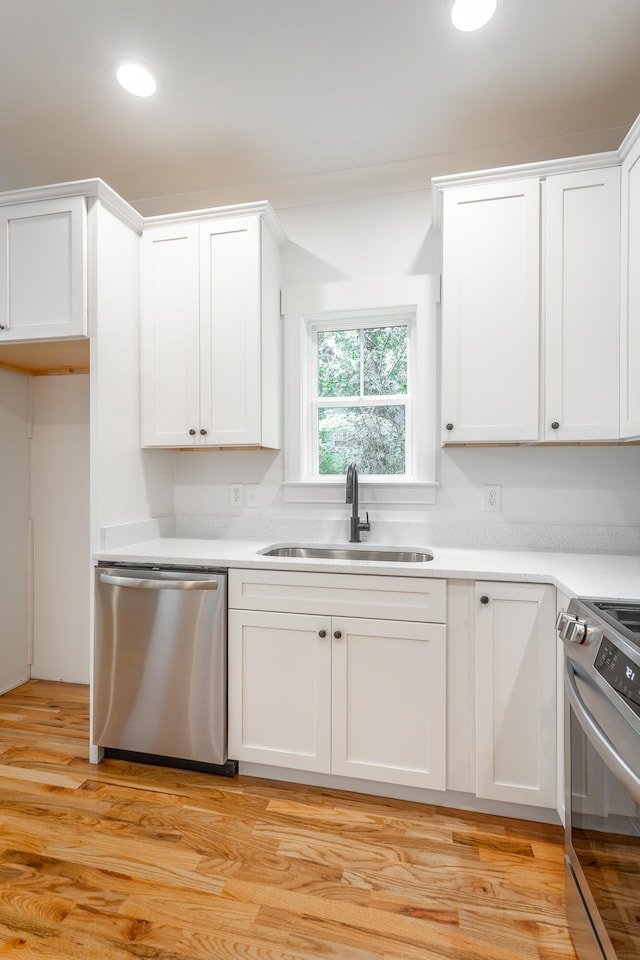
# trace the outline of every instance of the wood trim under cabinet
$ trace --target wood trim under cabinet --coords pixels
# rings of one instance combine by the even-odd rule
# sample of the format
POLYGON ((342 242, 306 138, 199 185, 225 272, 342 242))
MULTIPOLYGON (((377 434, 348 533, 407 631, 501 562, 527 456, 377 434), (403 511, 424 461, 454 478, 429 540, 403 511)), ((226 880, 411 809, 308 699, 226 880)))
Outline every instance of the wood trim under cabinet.
POLYGON ((90 370, 90 338, 85 337, 76 339, 47 341, 38 341, 0 344, 0 368, 32 376, 42 376, 88 374, 90 370))
POLYGON ((445 442, 441 445, 448 448, 457 447, 564 447, 587 446, 624 446, 640 444, 640 439, 616 439, 618 440, 600 441, 534 441, 512 442, 445 442))

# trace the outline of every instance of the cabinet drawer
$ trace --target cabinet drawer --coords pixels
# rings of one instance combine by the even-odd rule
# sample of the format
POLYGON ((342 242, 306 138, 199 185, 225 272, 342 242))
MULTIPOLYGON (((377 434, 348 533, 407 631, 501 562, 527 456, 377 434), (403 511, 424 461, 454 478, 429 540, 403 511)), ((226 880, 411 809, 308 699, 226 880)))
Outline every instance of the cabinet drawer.
POLYGON ((229 574, 229 608, 360 617, 442 623, 446 622, 446 580, 422 578, 380 576, 357 574, 323 574, 291 571, 231 570, 229 574))

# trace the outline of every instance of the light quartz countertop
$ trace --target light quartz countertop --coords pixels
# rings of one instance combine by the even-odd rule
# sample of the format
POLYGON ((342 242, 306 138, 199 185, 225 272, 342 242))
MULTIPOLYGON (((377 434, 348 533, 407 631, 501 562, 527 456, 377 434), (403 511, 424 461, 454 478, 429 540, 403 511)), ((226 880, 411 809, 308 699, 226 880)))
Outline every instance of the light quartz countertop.
MULTIPOLYGON (((640 555, 586 551, 574 552, 517 549, 447 548, 418 544, 404 547, 393 544, 362 543, 363 548, 422 550, 432 552, 435 558, 430 562, 414 563, 269 557, 262 555, 261 550, 278 544, 250 540, 206 539, 162 537, 98 552, 93 556, 96 561, 230 568, 244 568, 399 576, 551 583, 568 596, 640 599, 640 555)), ((350 546, 344 542, 330 544, 341 547, 350 546)))

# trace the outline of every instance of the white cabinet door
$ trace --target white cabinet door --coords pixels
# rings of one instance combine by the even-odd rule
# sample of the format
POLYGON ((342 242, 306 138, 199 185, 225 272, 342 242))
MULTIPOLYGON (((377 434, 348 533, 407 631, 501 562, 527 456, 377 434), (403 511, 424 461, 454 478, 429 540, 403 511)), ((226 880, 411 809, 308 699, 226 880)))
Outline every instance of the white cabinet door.
POLYGON ((330 618, 297 614, 229 610, 229 725, 228 738, 229 756, 235 759, 317 772, 329 772, 331 760, 331 639, 330 618))
POLYGON ((281 328, 279 306, 280 240, 256 213, 242 217, 237 213, 228 217, 155 223, 145 228, 143 238, 142 322, 143 446, 186 447, 280 447, 281 410, 281 328))
POLYGON ((640 365, 638 361, 640 354, 640 138, 634 145, 622 164, 621 212, 622 219, 621 278, 621 340, 620 349, 621 371, 621 418, 620 435, 624 438, 640 438, 640 365))
POLYGON ((261 356, 260 223, 256 217, 214 220, 200 224, 201 400, 201 427, 207 431, 204 442, 210 445, 261 445, 261 356))
POLYGON ((545 353, 546 403, 542 436, 546 441, 616 440, 619 435, 619 339, 618 335, 620 250, 620 169, 616 167, 547 177, 545 185, 546 236, 545 241, 546 288, 544 320, 546 346, 545 353))
POLYGON ((540 187, 536 178, 447 189, 443 198, 442 387, 442 442, 529 442, 538 438, 539 294, 540 187))
POLYGON ((444 790, 446 783, 446 629, 444 625, 255 611, 229 610, 229 755, 235 759, 295 769, 337 774, 370 780, 444 790))
POLYGON ((446 630, 445 625, 344 618, 334 618, 332 622, 333 643, 332 688, 332 773, 378 781, 444 790, 446 783, 446 630))
POLYGON ((87 335, 86 254, 86 213, 84 196, 27 202, 0 207, 0 342, 78 337, 87 335))
POLYGON ((476 586, 476 694, 477 796, 484 798, 551 808, 556 806, 556 666, 555 591, 550 585, 478 582, 476 586))
POLYGON ((142 390, 142 443, 146 446, 181 446, 198 445, 200 441, 199 318, 198 229, 194 224, 183 223, 176 225, 149 228, 144 234, 142 248, 141 372, 142 390))

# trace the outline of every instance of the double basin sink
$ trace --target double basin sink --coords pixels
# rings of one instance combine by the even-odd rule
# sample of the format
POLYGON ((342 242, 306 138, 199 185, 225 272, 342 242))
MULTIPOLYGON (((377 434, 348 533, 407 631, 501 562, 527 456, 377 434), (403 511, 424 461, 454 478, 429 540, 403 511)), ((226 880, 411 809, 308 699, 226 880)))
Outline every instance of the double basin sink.
POLYGON ((260 551, 262 555, 272 557, 310 559, 327 559, 339 561, 367 561, 409 563, 421 563, 433 560, 433 554, 428 552, 409 548, 374 547, 353 545, 340 546, 330 545, 313 545, 285 544, 272 546, 260 551))

